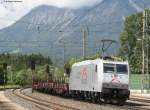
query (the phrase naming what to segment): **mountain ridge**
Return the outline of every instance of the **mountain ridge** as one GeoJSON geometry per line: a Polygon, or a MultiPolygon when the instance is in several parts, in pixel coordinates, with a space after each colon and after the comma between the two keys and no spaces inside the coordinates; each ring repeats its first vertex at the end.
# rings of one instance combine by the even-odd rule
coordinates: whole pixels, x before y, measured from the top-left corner
{"type": "MultiPolygon", "coordinates": [[[[96,42],[101,39],[111,39],[115,40],[119,42],[119,35],[122,30],[125,17],[140,11],[140,7],[141,2],[138,0],[105,0],[91,8],[84,7],[79,9],[59,8],[53,6],[43,5],[35,8],[10,27],[0,30],[0,41],[16,41],[14,42],[4,42],[0,44],[1,47],[4,45],[8,46],[7,48],[0,48],[0,51],[3,52],[3,50],[12,51],[17,50],[19,47],[22,53],[32,53],[32,52],[36,53],[41,52],[45,55],[49,55],[55,59],[62,59],[63,49],[62,42],[65,42],[67,52],[65,54],[66,58],[71,57],[76,57],[82,55],[82,35],[83,37],[82,30],[86,28],[88,32],[87,41],[87,55],[93,54],[97,52],[102,45],[96,42]]],[[[117,50],[118,44],[116,44],[112,47],[117,49],[109,49],[109,53],[114,54],[117,50]]],[[[150,6],[150,1],[148,6],[150,6]]]]}

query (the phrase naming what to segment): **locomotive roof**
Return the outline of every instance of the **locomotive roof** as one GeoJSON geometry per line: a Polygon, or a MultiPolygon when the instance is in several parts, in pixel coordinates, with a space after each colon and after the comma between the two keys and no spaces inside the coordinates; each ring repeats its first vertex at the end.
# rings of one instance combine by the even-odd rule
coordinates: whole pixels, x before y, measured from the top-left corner
{"type": "Polygon", "coordinates": [[[73,66],[79,66],[83,65],[94,64],[107,63],[120,64],[128,64],[128,61],[118,61],[106,60],[100,59],[96,59],[94,60],[87,60],[80,62],[76,62],[78,63],[73,64],[73,66]]]}

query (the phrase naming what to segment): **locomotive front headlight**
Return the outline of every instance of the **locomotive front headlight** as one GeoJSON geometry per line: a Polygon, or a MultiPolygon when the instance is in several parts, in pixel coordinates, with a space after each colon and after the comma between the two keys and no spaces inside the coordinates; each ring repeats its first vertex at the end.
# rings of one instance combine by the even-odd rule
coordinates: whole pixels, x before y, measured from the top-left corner
{"type": "Polygon", "coordinates": [[[122,85],[122,89],[123,88],[127,89],[128,87],[128,85],[122,85]]]}
{"type": "Polygon", "coordinates": [[[104,88],[108,88],[109,86],[109,84],[105,83],[103,85],[104,88]]]}

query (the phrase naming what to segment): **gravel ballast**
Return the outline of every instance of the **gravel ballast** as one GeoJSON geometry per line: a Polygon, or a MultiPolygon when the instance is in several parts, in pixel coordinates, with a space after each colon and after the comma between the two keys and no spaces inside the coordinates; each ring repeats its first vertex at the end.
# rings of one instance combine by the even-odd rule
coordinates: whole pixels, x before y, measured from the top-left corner
{"type": "MultiPolygon", "coordinates": [[[[40,93],[36,91],[35,90],[33,94],[31,91],[31,88],[27,89],[25,89],[21,92],[23,93],[24,93],[24,94],[37,99],[46,101],[52,103],[54,103],[62,105],[71,107],[76,108],[80,110],[134,110],[136,106],[136,108],[145,107],[146,105],[146,108],[150,108],[150,106],[137,102],[129,101],[123,106],[114,105],[110,104],[106,104],[102,103],[103,104],[98,103],[96,104],[89,102],[82,101],[69,98],[65,98],[58,96],[53,96],[49,94],[46,94],[40,93]]],[[[40,110],[35,104],[29,101],[27,101],[18,97],[17,97],[12,94],[12,90],[8,90],[4,92],[5,96],[11,100],[12,100],[12,102],[16,103],[25,108],[28,110],[40,110]]],[[[50,107],[49,110],[51,110],[50,107]]]]}

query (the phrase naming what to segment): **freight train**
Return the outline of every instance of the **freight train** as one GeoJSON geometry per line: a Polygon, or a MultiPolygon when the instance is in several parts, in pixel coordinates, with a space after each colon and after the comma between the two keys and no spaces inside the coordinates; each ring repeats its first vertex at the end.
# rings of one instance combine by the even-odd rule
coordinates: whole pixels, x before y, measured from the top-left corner
{"type": "Polygon", "coordinates": [[[76,63],[72,65],[71,71],[69,76],[68,79],[64,78],[50,78],[52,79],[45,82],[41,81],[33,81],[33,86],[32,84],[33,90],[35,90],[47,92],[50,94],[58,95],[67,97],[78,98],[84,100],[89,100],[97,102],[101,101],[109,103],[117,103],[121,105],[123,105],[126,100],[129,99],[130,94],[129,85],[129,66],[128,61],[117,61],[105,59],[98,59],[94,60],[88,60],[76,63]]]}

